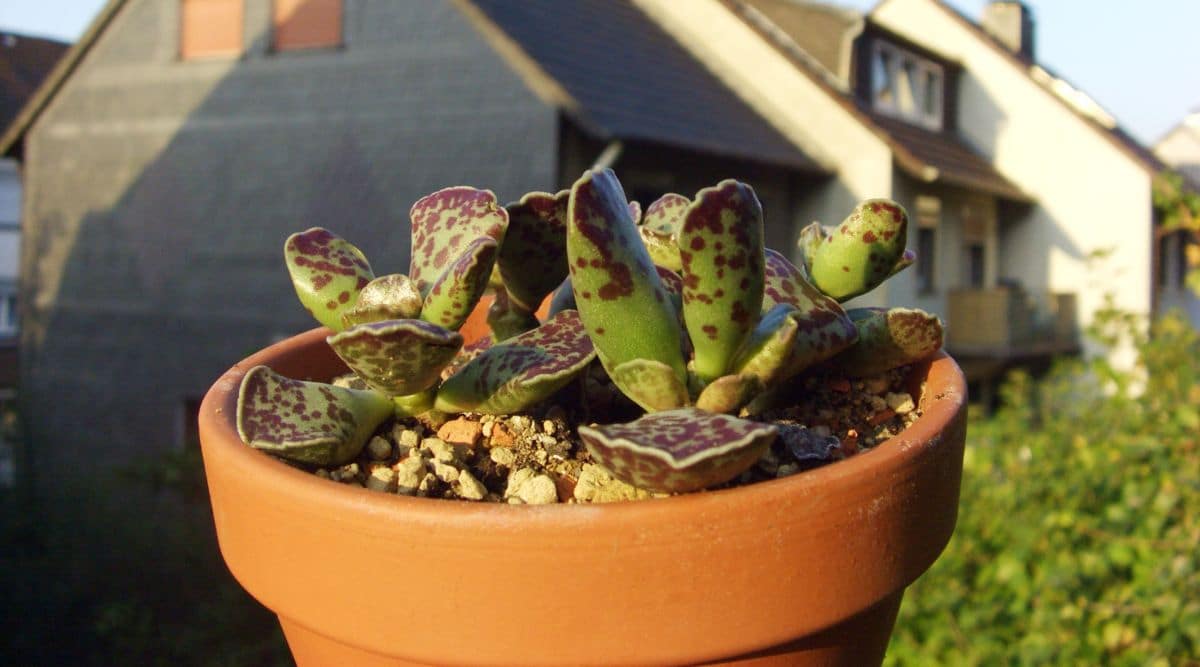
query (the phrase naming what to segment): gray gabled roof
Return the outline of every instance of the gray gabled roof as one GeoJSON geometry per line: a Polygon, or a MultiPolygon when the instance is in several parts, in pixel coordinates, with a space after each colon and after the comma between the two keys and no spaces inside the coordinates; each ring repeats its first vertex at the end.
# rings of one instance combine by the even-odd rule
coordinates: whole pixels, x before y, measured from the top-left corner
{"type": "Polygon", "coordinates": [[[578,103],[577,108],[567,110],[584,129],[607,139],[645,141],[816,172],[824,170],[736,95],[645,14],[626,0],[470,0],[578,103]]]}

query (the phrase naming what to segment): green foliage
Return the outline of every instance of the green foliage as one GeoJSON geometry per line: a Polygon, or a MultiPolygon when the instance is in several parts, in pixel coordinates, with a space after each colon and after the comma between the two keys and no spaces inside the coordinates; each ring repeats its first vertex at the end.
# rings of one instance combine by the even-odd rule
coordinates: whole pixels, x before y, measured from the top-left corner
{"type": "Polygon", "coordinates": [[[1173,172],[1163,172],[1153,183],[1152,201],[1157,216],[1161,224],[1161,232],[1184,231],[1189,233],[1189,244],[1186,251],[1188,270],[1186,277],[1186,284],[1195,294],[1200,295],[1200,194],[1186,185],[1182,176],[1173,172]]]}
{"type": "Polygon", "coordinates": [[[1129,665],[1176,665],[1200,655],[1200,512],[1200,336],[1180,317],[1172,314],[1155,323],[1149,335],[1138,332],[1128,317],[1109,309],[1100,316],[1095,332],[1110,342],[1131,337],[1140,355],[1137,369],[1120,371],[1103,360],[1062,362],[1041,381],[1017,372],[1002,389],[1002,405],[993,417],[975,420],[969,427],[958,529],[943,557],[907,593],[887,657],[887,665],[1098,664],[1129,665]]]}

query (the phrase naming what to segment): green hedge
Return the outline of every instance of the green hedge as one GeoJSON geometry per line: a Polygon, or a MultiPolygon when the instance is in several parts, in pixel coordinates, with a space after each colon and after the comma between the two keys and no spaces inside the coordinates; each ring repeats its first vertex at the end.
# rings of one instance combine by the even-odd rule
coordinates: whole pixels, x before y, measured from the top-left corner
{"type": "MultiPolygon", "coordinates": [[[[1002,391],[1002,406],[991,416],[970,423],[957,531],[942,558],[907,592],[885,665],[1059,664],[1178,665],[1200,658],[1200,337],[1181,317],[1169,316],[1156,323],[1150,336],[1130,334],[1140,362],[1134,372],[1117,371],[1102,360],[1060,362],[1048,376],[1036,381],[1023,374],[1012,375],[1002,391]]],[[[1110,345],[1137,329],[1130,318],[1109,312],[1096,333],[1110,345]]]]}

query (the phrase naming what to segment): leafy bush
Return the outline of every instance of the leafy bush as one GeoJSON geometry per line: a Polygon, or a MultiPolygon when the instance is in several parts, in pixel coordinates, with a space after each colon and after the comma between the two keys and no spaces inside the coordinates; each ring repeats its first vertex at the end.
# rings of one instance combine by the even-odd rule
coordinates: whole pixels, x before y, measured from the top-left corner
{"type": "Polygon", "coordinates": [[[974,420],[969,429],[958,529],[943,557],[907,593],[885,664],[1062,664],[1177,665],[1200,656],[1200,446],[1200,336],[1180,316],[1170,315],[1155,323],[1149,335],[1140,334],[1133,319],[1109,309],[1099,320],[1093,337],[1110,344],[1131,336],[1140,361],[1134,370],[1119,370],[1102,359],[1062,361],[1042,380],[1014,373],[1002,390],[1002,405],[992,417],[974,420]]]}

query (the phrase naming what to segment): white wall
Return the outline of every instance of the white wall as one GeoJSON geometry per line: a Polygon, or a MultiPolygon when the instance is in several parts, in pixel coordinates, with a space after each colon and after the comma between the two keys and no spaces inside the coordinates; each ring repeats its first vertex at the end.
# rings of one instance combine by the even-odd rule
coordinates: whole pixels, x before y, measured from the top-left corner
{"type": "Polygon", "coordinates": [[[1039,202],[1025,219],[1002,231],[999,275],[1018,278],[1031,288],[1078,292],[1080,317],[1086,323],[1109,291],[1120,308],[1145,315],[1151,309],[1152,271],[1151,176],[1145,168],[1033,80],[1010,59],[985,42],[933,0],[884,0],[872,15],[882,25],[964,66],[959,99],[959,129],[966,140],[992,159],[998,170],[1039,202]],[[1088,254],[1101,248],[1115,251],[1101,271],[1089,270],[1088,254]]]}
{"type": "MultiPolygon", "coordinates": [[[[798,228],[816,219],[829,226],[840,223],[859,200],[892,195],[892,154],[885,143],[793,63],[717,0],[633,0],[643,10],[770,123],[836,176],[810,193],[799,193],[795,222],[798,228]]],[[[871,298],[881,301],[887,297],[882,288],[871,298]]]]}

